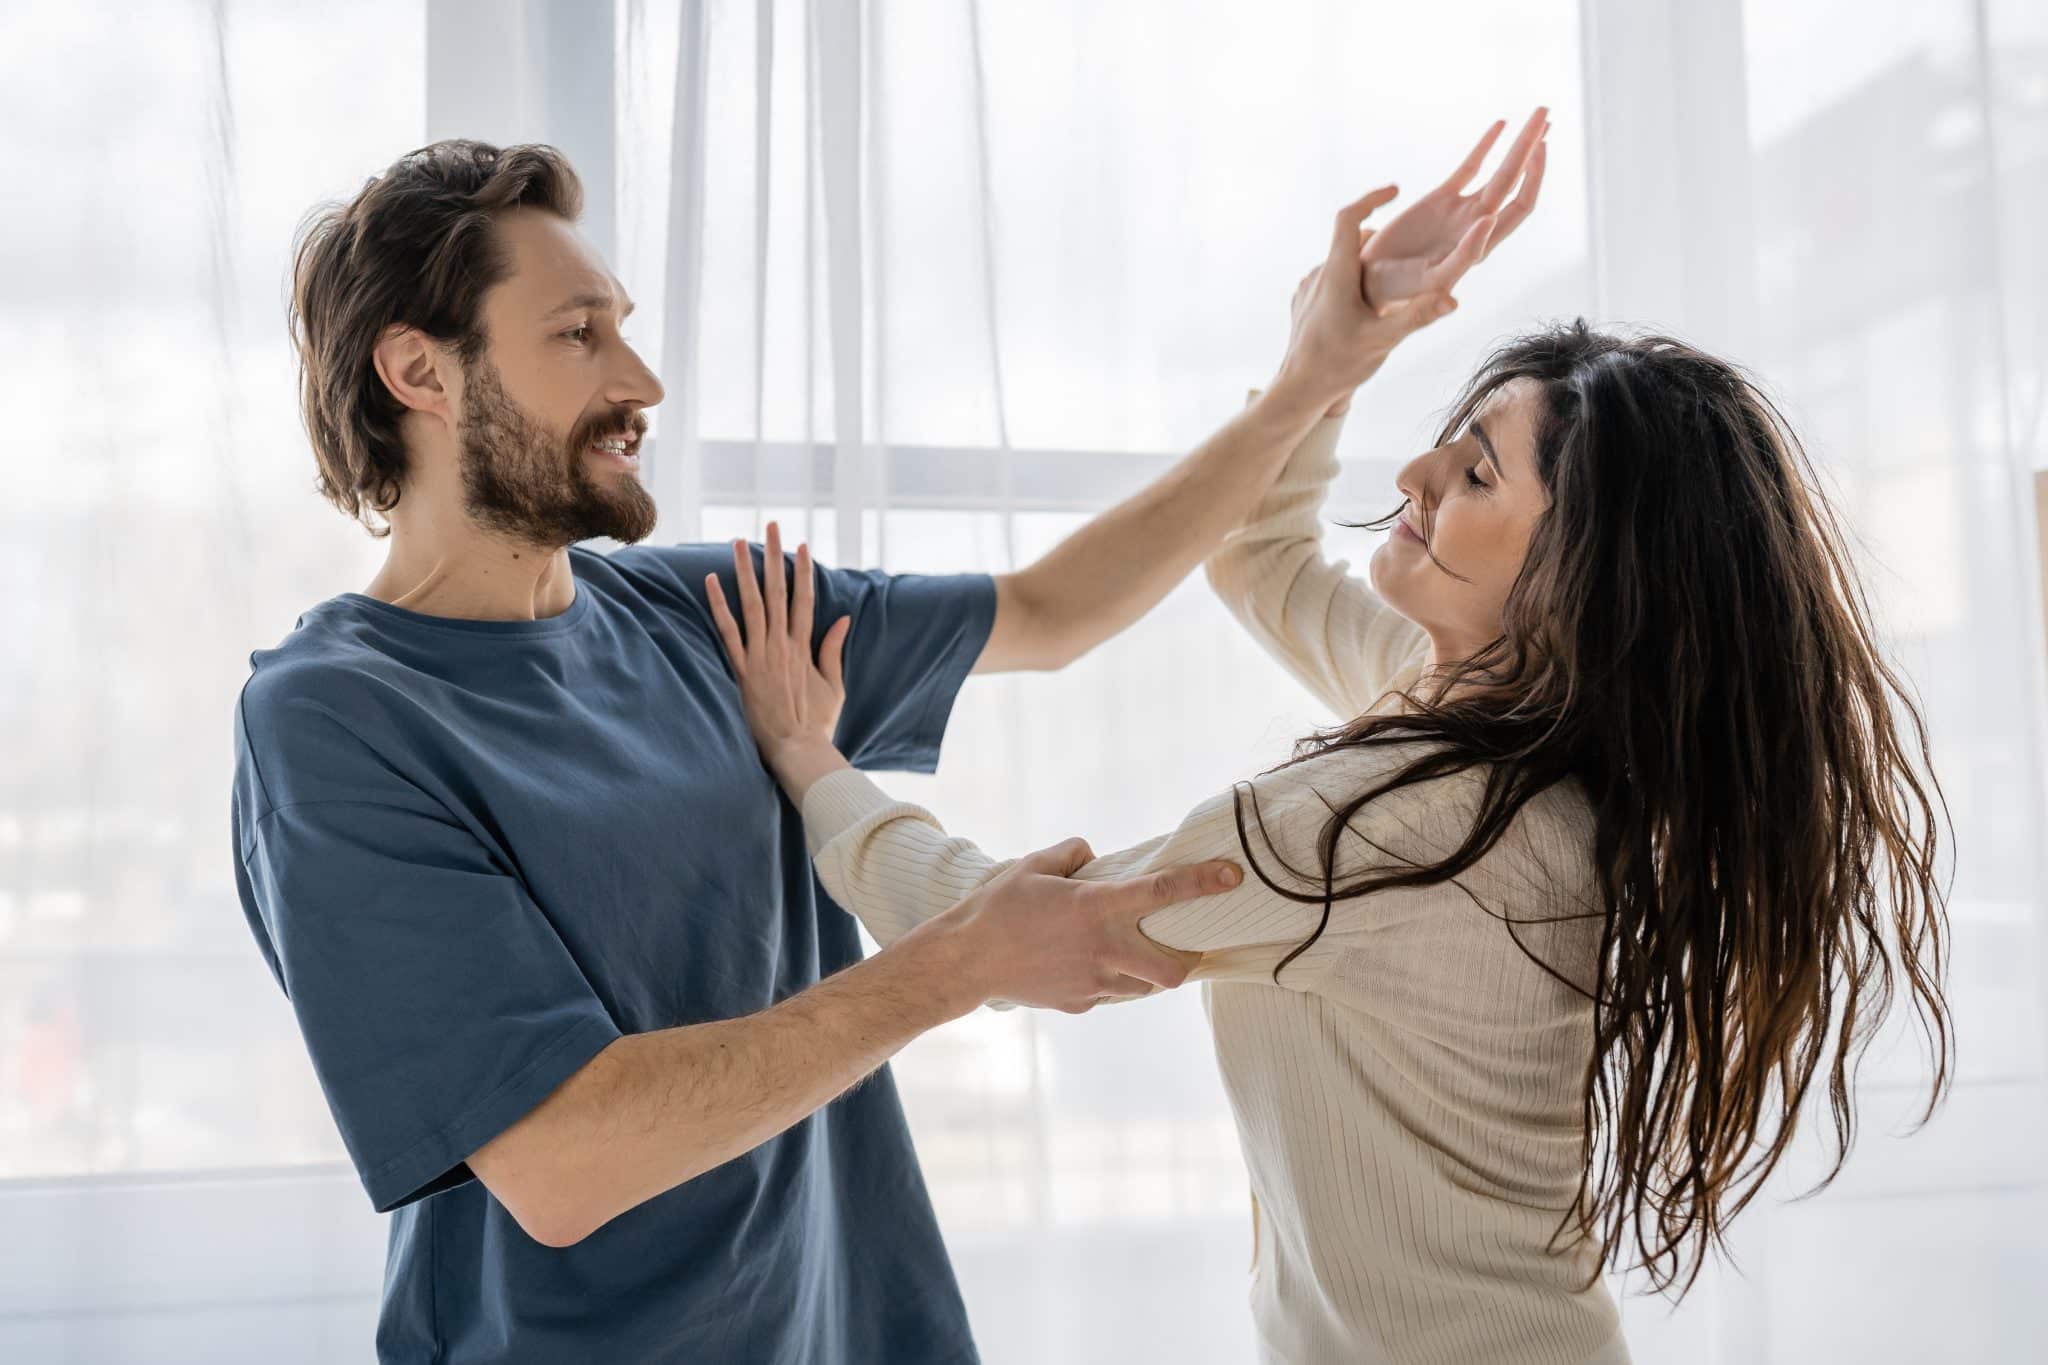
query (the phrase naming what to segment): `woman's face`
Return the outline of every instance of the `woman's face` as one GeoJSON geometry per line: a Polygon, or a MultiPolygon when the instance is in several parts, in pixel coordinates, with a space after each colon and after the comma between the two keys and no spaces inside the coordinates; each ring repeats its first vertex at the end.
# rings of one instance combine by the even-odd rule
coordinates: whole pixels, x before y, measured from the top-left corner
{"type": "Polygon", "coordinates": [[[1396,484],[1408,501],[1387,540],[1374,551],[1369,564],[1370,584],[1384,601],[1429,632],[1436,664],[1467,657],[1501,634],[1503,606],[1522,565],[1533,528],[1549,499],[1535,469],[1533,447],[1540,392],[1535,380],[1516,379],[1491,394],[1459,437],[1414,459],[1400,473],[1396,484]]]}

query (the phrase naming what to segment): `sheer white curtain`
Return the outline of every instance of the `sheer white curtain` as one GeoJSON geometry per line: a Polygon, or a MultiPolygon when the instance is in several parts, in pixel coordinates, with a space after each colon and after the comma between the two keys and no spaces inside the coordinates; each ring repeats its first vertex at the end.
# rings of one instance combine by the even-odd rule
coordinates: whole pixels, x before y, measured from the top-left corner
{"type": "MultiPolygon", "coordinates": [[[[1652,1299],[1627,1308],[1640,1360],[2027,1360],[2041,1343],[2044,982],[2041,607],[2025,475],[2048,460],[2048,266],[2036,229],[2048,200],[2048,21],[2019,0],[1900,5],[1884,23],[1847,4],[1472,0],[1423,12],[1322,0],[1278,4],[828,0],[457,0],[124,6],[29,1],[0,16],[0,99],[18,205],[0,221],[0,392],[9,402],[0,601],[13,643],[0,669],[0,1360],[361,1360],[381,1270],[381,1230],[346,1168],[287,1011],[250,946],[232,895],[225,824],[229,707],[250,649],[274,641],[308,603],[368,578],[377,550],[313,496],[282,323],[287,246],[297,218],[431,136],[546,137],[569,149],[593,190],[589,229],[642,306],[629,329],[668,382],[649,465],[669,539],[749,533],[773,515],[835,562],[992,571],[1025,561],[1200,439],[1272,371],[1293,283],[1317,254],[1331,208],[1370,182],[1425,186],[1487,120],[1549,102],[1556,126],[1544,211],[1465,291],[1465,308],[1380,375],[1353,414],[1335,515],[1382,511],[1393,471],[1491,341],[1542,318],[1585,314],[1685,332],[1755,366],[1786,400],[1861,532],[1890,631],[1925,698],[1957,830],[1955,993],[1962,1085],[1930,1131],[1893,1137],[1918,1071],[1909,1049],[1866,1071],[1866,1137],[1840,1183],[1803,1205],[1790,1178],[1738,1225],[1743,1277],[1714,1270],[1676,1315],[1652,1299]]],[[[987,1360],[1248,1359],[1246,1187],[1196,999],[1187,993],[1082,1017],[980,1014],[915,1044],[896,1069],[987,1360]]],[[[1190,584],[1133,631],[1063,674],[969,683],[937,777],[887,779],[993,849],[1015,852],[1079,832],[1104,849],[1152,834],[1325,718],[1190,584]]]]}
{"type": "MultiPolygon", "coordinates": [[[[2043,66],[2016,10],[1923,6],[1897,24],[1859,24],[1839,5],[1461,4],[1426,18],[1343,4],[1237,5],[825,6],[762,2],[684,7],[672,111],[632,96],[621,193],[693,214],[623,243],[632,272],[689,271],[666,289],[669,387],[698,395],[690,431],[662,425],[666,507],[687,508],[688,534],[747,534],[775,514],[835,552],[901,569],[1006,566],[1034,554],[1212,428],[1276,358],[1285,299],[1332,204],[1381,177],[1420,187],[1486,118],[1548,100],[1560,129],[1545,213],[1466,290],[1468,308],[1376,381],[1352,422],[1343,512],[1373,509],[1451,388],[1503,332],[1573,313],[1686,334],[1756,368],[1789,406],[1858,528],[1892,643],[1924,695],[1957,825],[1955,992],[1964,1065],[1955,1098],[1931,1131],[1899,1142],[1920,1059],[1893,1048],[1865,1073],[1865,1138],[1843,1180],[1816,1202],[1784,1204],[1815,1168],[1810,1150],[1740,1227],[1741,1276],[1713,1270],[1681,1311],[1634,1299],[1627,1316],[1645,1359],[2012,1358],[2041,1333],[2039,1310],[2005,1289],[2043,1267],[2040,1181],[2024,1161],[2042,1117],[2041,633],[2024,475],[2039,444],[2041,261],[2023,225],[2040,195],[2043,66]]],[[[914,1045],[898,1064],[929,1175],[991,1361],[1079,1358],[1160,1343],[1198,1359],[1242,1359],[1243,1184],[1194,1001],[1183,996],[1076,1019],[983,1015],[914,1045]]],[[[1192,584],[1131,634],[1059,677],[970,682],[938,777],[892,781],[992,847],[1015,852],[1078,831],[1105,848],[1167,828],[1194,799],[1274,760],[1317,716],[1192,584]]],[[[670,8],[627,9],[651,39],[670,8]]]]}
{"type": "MultiPolygon", "coordinates": [[[[1277,362],[1295,279],[1320,256],[1329,213],[1374,178],[1419,186],[1451,165],[1494,113],[1574,102],[1578,81],[1576,11],[1500,4],[1385,23],[1342,3],[1268,6],[1254,24],[1234,5],[759,3],[627,6],[620,271],[647,298],[661,279],[661,371],[673,400],[657,417],[650,481],[676,536],[752,534],[772,515],[834,559],[902,570],[1000,569],[1026,561],[1218,426],[1277,362]],[[1463,77],[1490,92],[1479,102],[1444,85],[1443,71],[1363,54],[1457,51],[1463,77]],[[1493,41],[1457,47],[1475,17],[1496,28],[1493,41]]],[[[1110,1359],[1243,1361],[1253,1354],[1244,1282],[1250,1244],[1247,1182],[1194,993],[1085,1017],[983,1013],[914,1044],[895,1067],[986,1360],[993,1362],[1110,1359]]],[[[1017,852],[1078,832],[1106,850],[1172,827],[1193,802],[1277,760],[1316,719],[1306,700],[1194,583],[1125,638],[1059,676],[973,681],[964,692],[938,777],[887,779],[993,849],[1017,852]]],[[[1453,366],[1517,315],[1579,307],[1588,287],[1582,158],[1557,161],[1552,206],[1468,300],[1461,328],[1392,366],[1357,416],[1357,450],[1415,450],[1453,366]]],[[[1353,511],[1388,501],[1384,465],[1353,486],[1353,511]]]]}
{"type": "Polygon", "coordinates": [[[2043,695],[2040,572],[2029,478],[2048,458],[2039,422],[2048,362],[2042,343],[2048,301],[2038,223],[2048,168],[2048,17],[2035,5],[1943,3],[1890,7],[1878,23],[1867,8],[1827,2],[1641,6],[1597,0],[1587,6],[1595,218],[1605,307],[1676,327],[1733,353],[1768,378],[1824,468],[1854,529],[1889,641],[1922,697],[1955,826],[1951,981],[1960,1061],[1955,1095],[1927,1131],[1902,1139],[1924,1071],[1911,1046],[1886,1046],[1861,1075],[1864,1136],[1840,1181],[1810,1203],[1781,1202],[1815,1166],[1811,1143],[1776,1193],[1738,1223],[1736,1247],[1746,1279],[1715,1275],[1711,1345],[1674,1323],[1672,1358],[1736,1359],[2015,1360],[2040,1358],[2048,1327],[2040,1297],[2020,1290],[2048,1272],[2039,1138],[2048,1109],[2043,1083],[2043,695]]]}

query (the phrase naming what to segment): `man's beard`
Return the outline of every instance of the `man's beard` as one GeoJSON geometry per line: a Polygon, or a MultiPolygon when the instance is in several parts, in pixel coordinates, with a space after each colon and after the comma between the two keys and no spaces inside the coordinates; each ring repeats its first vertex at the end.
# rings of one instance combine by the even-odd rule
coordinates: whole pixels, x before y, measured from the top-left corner
{"type": "Polygon", "coordinates": [[[616,412],[573,433],[566,447],[506,394],[496,367],[486,358],[466,369],[459,461],[467,513],[483,528],[550,550],[603,535],[628,544],[650,535],[657,519],[655,503],[636,477],[627,474],[604,486],[592,478],[585,459],[590,443],[599,437],[641,428],[642,424],[631,412],[616,412]]]}

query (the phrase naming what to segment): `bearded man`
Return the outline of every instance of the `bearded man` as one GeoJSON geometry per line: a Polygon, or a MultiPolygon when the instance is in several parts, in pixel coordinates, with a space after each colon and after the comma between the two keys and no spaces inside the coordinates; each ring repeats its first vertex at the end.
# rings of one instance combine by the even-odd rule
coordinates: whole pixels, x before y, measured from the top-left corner
{"type": "MultiPolygon", "coordinates": [[[[1235,884],[1238,869],[1213,862],[1123,884],[1067,880],[1092,855],[1078,839],[1041,852],[930,924],[864,961],[854,920],[821,897],[795,812],[757,753],[707,603],[707,579],[740,601],[765,562],[755,546],[633,546],[655,527],[655,506],[638,479],[641,440],[663,389],[620,330],[634,305],[575,226],[582,195],[572,168],[553,149],[445,141],[409,154],[303,230],[295,258],[292,317],[305,420],[326,498],[389,542],[373,581],[313,606],[277,647],[257,652],[236,709],[233,824],[239,896],[261,951],[289,998],[341,1135],[376,1210],[393,1212],[377,1351],[384,1361],[677,1361],[917,1365],[977,1358],[886,1061],[911,1038],[994,999],[1072,1010],[1180,984],[1191,964],[1138,932],[1143,913],[1235,884]],[[629,544],[607,555],[577,544],[599,536],[629,544]]],[[[1322,413],[1276,401],[1244,413],[1174,474],[1016,574],[923,576],[817,569],[815,637],[844,672],[838,745],[859,766],[931,770],[958,686],[970,671],[1057,668],[1137,619],[1203,559],[1322,413]]]]}

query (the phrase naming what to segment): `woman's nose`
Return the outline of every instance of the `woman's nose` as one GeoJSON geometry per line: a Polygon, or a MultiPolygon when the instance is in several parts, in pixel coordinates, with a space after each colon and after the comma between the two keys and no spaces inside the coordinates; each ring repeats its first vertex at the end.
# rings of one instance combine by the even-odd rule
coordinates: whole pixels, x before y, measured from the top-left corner
{"type": "Polygon", "coordinates": [[[1419,507],[1425,502],[1424,494],[1428,487],[1427,472],[1427,457],[1418,457],[1403,468],[1398,475],[1396,481],[1397,489],[1407,501],[1419,507]]]}

